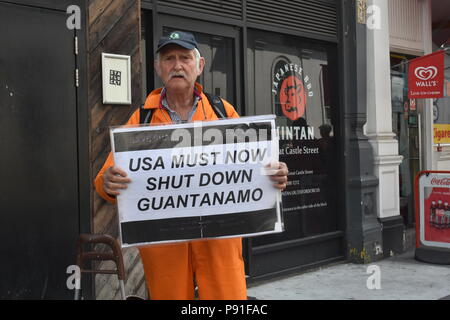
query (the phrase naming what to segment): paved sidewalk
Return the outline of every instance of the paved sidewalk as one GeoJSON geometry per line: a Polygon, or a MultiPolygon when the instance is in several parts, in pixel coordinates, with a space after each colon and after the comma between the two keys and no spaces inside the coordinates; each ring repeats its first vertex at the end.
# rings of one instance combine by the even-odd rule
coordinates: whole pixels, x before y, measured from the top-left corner
{"type": "MultiPolygon", "coordinates": [[[[258,299],[277,300],[425,300],[450,299],[450,265],[441,265],[424,263],[414,259],[414,249],[404,254],[379,261],[372,264],[363,264],[342,263],[321,268],[317,270],[261,283],[255,283],[249,286],[248,295],[258,299]],[[369,277],[373,280],[374,272],[367,273],[368,267],[374,265],[378,266],[380,271],[380,289],[368,289],[367,284],[369,277]]],[[[370,280],[371,285],[376,283],[370,280]]]]}

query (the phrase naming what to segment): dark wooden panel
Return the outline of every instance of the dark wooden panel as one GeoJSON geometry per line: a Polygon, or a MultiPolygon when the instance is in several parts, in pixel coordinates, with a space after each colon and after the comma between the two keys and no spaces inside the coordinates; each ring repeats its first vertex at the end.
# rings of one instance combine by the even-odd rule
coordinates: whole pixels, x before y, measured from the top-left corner
{"type": "Polygon", "coordinates": [[[109,53],[131,55],[131,56],[140,51],[139,49],[140,29],[136,27],[139,23],[140,16],[137,11],[138,6],[136,2],[125,14],[121,20],[121,23],[115,24],[110,33],[100,42],[98,46],[94,48],[90,47],[89,61],[90,69],[89,80],[90,84],[89,99],[89,104],[92,105],[96,103],[101,97],[102,92],[101,87],[102,86],[101,79],[101,53],[105,52],[109,53]]]}
{"type": "Polygon", "coordinates": [[[89,50],[92,51],[107,35],[111,33],[112,28],[117,24],[121,22],[123,17],[130,7],[134,5],[137,6],[138,4],[136,0],[119,0],[117,1],[113,1],[110,5],[105,8],[104,12],[95,19],[92,23],[89,28],[89,50]]]}
{"type": "MultiPolygon", "coordinates": [[[[94,178],[103,164],[110,150],[109,131],[110,126],[124,124],[136,107],[140,106],[142,102],[141,83],[140,20],[140,0],[90,0],[89,5],[89,34],[88,38],[89,48],[88,59],[89,71],[87,75],[89,84],[88,97],[88,103],[90,111],[91,170],[94,178]],[[101,53],[107,53],[131,55],[132,91],[132,105],[102,105],[101,53]]],[[[116,207],[106,202],[94,190],[92,194],[93,220],[93,233],[107,234],[117,237],[118,231],[116,207]]],[[[123,250],[127,278],[126,287],[127,294],[138,294],[142,296],[146,296],[146,289],[143,271],[137,249],[123,250]]],[[[95,281],[96,287],[96,298],[101,299],[119,299],[117,276],[97,276],[95,281]]],[[[98,268],[107,268],[109,263],[101,263],[98,268]]]]}
{"type": "Polygon", "coordinates": [[[89,13],[88,20],[88,25],[92,25],[95,20],[104,13],[104,12],[109,6],[114,1],[112,0],[99,0],[97,1],[90,1],[88,12],[89,13]]]}

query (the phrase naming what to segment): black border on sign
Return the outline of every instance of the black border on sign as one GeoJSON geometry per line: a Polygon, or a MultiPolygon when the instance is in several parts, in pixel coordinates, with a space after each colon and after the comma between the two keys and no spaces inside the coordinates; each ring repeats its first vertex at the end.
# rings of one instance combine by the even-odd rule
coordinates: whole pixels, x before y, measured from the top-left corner
{"type": "Polygon", "coordinates": [[[121,227],[122,243],[126,245],[155,242],[197,239],[210,238],[237,235],[235,236],[274,231],[275,225],[278,220],[277,206],[269,209],[231,214],[225,214],[217,215],[162,219],[140,221],[126,222],[121,223],[121,227]]]}

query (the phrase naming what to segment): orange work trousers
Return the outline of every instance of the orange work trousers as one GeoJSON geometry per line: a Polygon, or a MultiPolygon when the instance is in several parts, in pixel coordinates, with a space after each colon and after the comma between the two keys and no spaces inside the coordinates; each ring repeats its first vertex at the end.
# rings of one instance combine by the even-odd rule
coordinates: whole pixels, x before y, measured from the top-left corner
{"type": "Polygon", "coordinates": [[[228,238],[226,239],[211,239],[142,247],[139,249],[144,269],[149,294],[151,299],[166,300],[194,300],[194,277],[197,284],[199,298],[203,300],[247,300],[244,264],[242,256],[242,238],[228,238]]]}

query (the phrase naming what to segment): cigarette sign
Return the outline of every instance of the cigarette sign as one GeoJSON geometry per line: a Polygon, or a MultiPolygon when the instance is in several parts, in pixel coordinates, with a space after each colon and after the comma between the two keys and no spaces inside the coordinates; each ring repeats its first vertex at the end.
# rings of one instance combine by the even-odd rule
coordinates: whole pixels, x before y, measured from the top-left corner
{"type": "Polygon", "coordinates": [[[434,124],[433,127],[434,144],[446,144],[450,143],[450,124],[434,124]]]}
{"type": "Polygon", "coordinates": [[[125,170],[132,181],[127,189],[118,196],[118,208],[121,239],[124,247],[145,244],[207,238],[246,236],[282,232],[280,208],[281,193],[274,188],[265,168],[270,163],[278,160],[278,140],[273,116],[254,117],[166,126],[124,127],[112,129],[111,135],[115,164],[125,170]]]}

